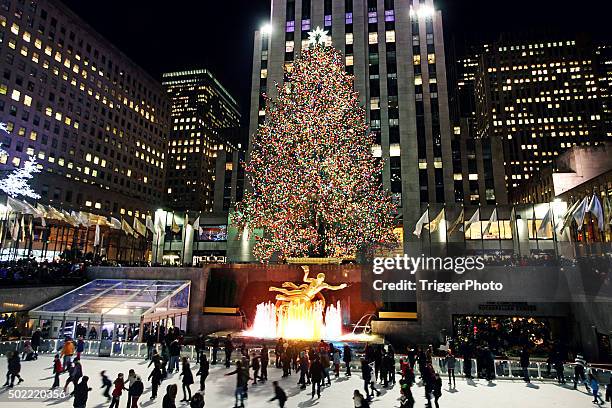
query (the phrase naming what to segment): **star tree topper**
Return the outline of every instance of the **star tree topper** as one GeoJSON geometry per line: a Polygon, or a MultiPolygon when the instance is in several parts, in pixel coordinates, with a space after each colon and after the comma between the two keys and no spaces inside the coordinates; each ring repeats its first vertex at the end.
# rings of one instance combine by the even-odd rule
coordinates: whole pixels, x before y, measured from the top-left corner
{"type": "Polygon", "coordinates": [[[328,31],[323,29],[318,26],[317,26],[315,30],[311,31],[308,33],[309,37],[309,44],[312,46],[323,45],[323,47],[326,43],[328,39],[328,31]]]}

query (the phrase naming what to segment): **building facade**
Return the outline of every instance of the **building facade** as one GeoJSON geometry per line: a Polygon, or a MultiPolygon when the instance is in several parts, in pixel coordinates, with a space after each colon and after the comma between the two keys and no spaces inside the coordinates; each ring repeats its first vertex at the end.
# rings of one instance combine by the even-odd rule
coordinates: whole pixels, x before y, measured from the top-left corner
{"type": "Polygon", "coordinates": [[[0,5],[0,56],[2,76],[0,80],[0,122],[6,123],[6,131],[0,134],[1,147],[9,154],[0,158],[1,170],[9,171],[20,166],[31,156],[35,157],[42,171],[33,180],[34,189],[41,195],[41,201],[63,208],[129,218],[144,218],[156,208],[163,198],[167,123],[167,100],[161,85],[62,4],[52,0],[33,1],[3,1],[0,5]]]}
{"type": "Polygon", "coordinates": [[[390,191],[401,208],[405,242],[414,238],[410,230],[421,214],[421,203],[441,203],[454,201],[452,154],[445,58],[441,12],[435,9],[432,0],[421,1],[413,0],[272,0],[270,25],[255,33],[249,134],[253,135],[265,119],[265,102],[262,93],[274,97],[276,92],[274,84],[283,82],[284,71],[308,44],[308,33],[319,26],[328,32],[333,46],[345,54],[347,71],[355,76],[355,88],[366,111],[371,130],[375,136],[373,154],[384,161],[383,186],[390,191]]]}
{"type": "Polygon", "coordinates": [[[163,84],[171,101],[171,127],[168,143],[168,163],[166,183],[166,203],[171,209],[215,212],[228,211],[230,204],[236,197],[236,182],[243,142],[227,129],[237,129],[240,125],[240,114],[236,101],[210,72],[204,69],[194,69],[185,71],[163,73],[163,84]]]}
{"type": "Polygon", "coordinates": [[[574,39],[554,40],[528,40],[502,37],[498,42],[482,50],[474,86],[476,98],[476,137],[488,140],[499,148],[492,148],[494,166],[502,166],[505,184],[510,194],[548,165],[552,164],[555,157],[570,147],[596,145],[606,139],[606,133],[602,101],[598,87],[598,75],[594,48],[589,42],[574,39]]]}

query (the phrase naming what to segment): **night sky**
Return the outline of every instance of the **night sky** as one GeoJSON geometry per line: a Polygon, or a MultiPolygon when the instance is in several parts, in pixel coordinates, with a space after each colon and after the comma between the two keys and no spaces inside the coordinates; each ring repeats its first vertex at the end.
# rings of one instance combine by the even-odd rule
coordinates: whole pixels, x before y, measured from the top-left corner
{"type": "MultiPolygon", "coordinates": [[[[253,31],[265,23],[270,14],[270,0],[199,0],[166,2],[135,0],[109,0],[99,1],[63,0],[66,4],[105,37],[155,77],[161,79],[161,72],[202,67],[211,70],[238,100],[244,117],[248,118],[252,54],[253,31]]],[[[612,0],[583,0],[579,1],[557,0],[438,0],[436,7],[442,10],[448,51],[455,49],[455,53],[460,55],[467,45],[493,39],[501,32],[511,31],[566,34],[587,33],[598,39],[612,40],[612,0]]]]}

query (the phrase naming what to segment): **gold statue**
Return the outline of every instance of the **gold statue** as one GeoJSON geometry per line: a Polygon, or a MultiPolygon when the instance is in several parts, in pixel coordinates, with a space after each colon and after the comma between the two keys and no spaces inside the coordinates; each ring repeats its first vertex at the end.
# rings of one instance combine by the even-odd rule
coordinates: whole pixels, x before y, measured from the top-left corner
{"type": "Polygon", "coordinates": [[[319,273],[316,278],[309,278],[309,266],[301,266],[304,271],[303,284],[297,285],[291,282],[284,282],[281,288],[274,287],[270,287],[269,291],[274,292],[278,292],[281,294],[276,295],[277,305],[287,302],[304,303],[311,302],[315,299],[322,302],[323,310],[325,306],[325,299],[320,292],[325,289],[337,291],[346,288],[347,284],[344,283],[337,286],[332,286],[325,282],[325,273],[319,273]]]}

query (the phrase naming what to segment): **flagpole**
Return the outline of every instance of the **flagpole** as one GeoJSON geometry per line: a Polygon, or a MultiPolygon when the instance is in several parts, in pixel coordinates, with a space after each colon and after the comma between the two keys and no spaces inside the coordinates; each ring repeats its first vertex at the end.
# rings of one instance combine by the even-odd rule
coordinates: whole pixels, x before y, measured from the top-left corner
{"type": "Polygon", "coordinates": [[[429,251],[430,257],[432,254],[432,250],[431,231],[430,217],[429,210],[429,203],[427,203],[427,213],[428,227],[429,247],[429,251]]]}
{"type": "MultiPolygon", "coordinates": [[[[498,234],[500,251],[500,255],[501,257],[502,249],[502,245],[501,230],[499,220],[499,211],[497,211],[498,209],[498,204],[496,201],[496,206],[495,208],[497,221],[498,229],[498,234]]],[[[505,233],[505,229],[504,227],[504,231],[505,233]]]]}
{"type": "Polygon", "coordinates": [[[484,258],[485,252],[484,237],[483,232],[481,218],[482,218],[481,215],[482,215],[480,209],[481,209],[481,205],[480,201],[478,205],[478,209],[479,215],[478,213],[478,218],[480,229],[481,236],[480,239],[481,239],[482,255],[484,258]]]}
{"type": "Polygon", "coordinates": [[[538,230],[536,224],[535,204],[533,202],[532,205],[532,213],[533,217],[532,228],[535,232],[536,246],[537,251],[539,252],[539,243],[538,230]]]}
{"type": "Polygon", "coordinates": [[[443,216],[444,222],[445,231],[446,249],[446,255],[448,258],[449,254],[449,242],[448,227],[447,223],[446,218],[447,215],[445,210],[446,206],[446,203],[443,204],[444,218],[443,216]]]}
{"type": "Polygon", "coordinates": [[[553,235],[553,240],[556,256],[558,259],[559,255],[558,244],[556,234],[555,222],[554,213],[550,201],[549,203],[549,210],[551,214],[551,218],[553,235]]]}
{"type": "Polygon", "coordinates": [[[516,235],[518,250],[519,257],[521,257],[522,256],[521,251],[520,236],[518,226],[518,219],[516,209],[516,205],[513,205],[511,210],[514,214],[514,229],[516,233],[516,235]]]}

